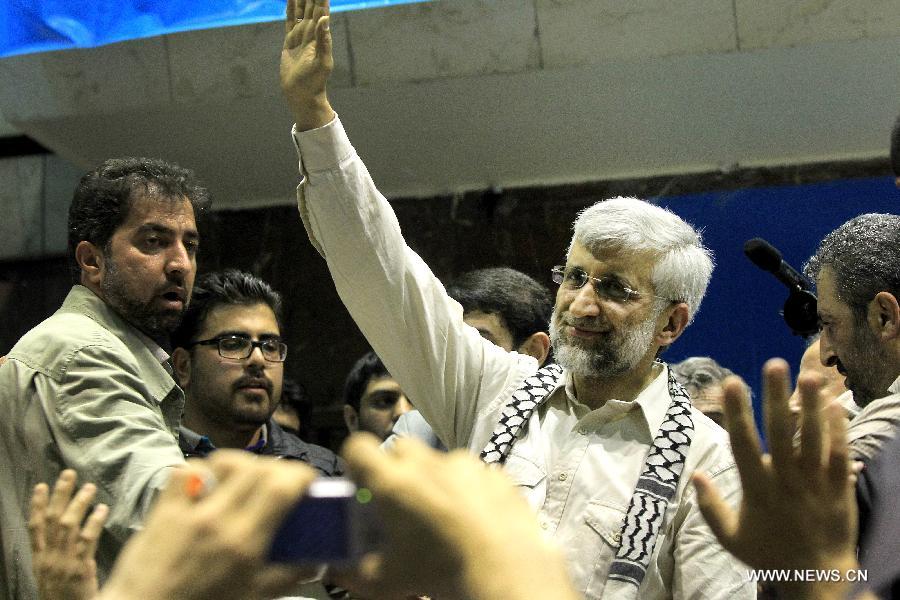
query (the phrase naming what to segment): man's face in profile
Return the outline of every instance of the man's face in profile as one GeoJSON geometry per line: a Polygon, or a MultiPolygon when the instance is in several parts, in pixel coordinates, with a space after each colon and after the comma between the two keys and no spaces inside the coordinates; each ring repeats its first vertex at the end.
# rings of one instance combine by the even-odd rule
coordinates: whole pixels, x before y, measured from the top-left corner
{"type": "MultiPolygon", "coordinates": [[[[844,377],[837,371],[836,367],[823,365],[820,353],[820,342],[817,338],[806,350],[801,357],[797,379],[810,374],[815,374],[822,378],[824,383],[819,392],[824,404],[829,404],[848,389],[844,385],[844,377]]],[[[789,401],[789,407],[793,416],[798,420],[801,410],[799,386],[795,386],[789,401]]]]}
{"type": "Polygon", "coordinates": [[[834,366],[844,378],[844,385],[853,392],[854,400],[861,407],[876,399],[883,397],[887,392],[888,383],[882,382],[885,378],[878,366],[884,364],[877,341],[866,320],[860,320],[849,305],[840,299],[837,290],[834,273],[830,268],[824,267],[817,280],[818,302],[818,309],[821,326],[820,343],[821,362],[826,366],[834,366]]]}

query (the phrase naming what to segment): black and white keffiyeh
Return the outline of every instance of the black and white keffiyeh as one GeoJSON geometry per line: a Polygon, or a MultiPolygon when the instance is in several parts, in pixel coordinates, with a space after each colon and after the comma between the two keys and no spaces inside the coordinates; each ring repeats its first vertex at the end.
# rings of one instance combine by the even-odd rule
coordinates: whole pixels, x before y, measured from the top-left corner
{"type": "MultiPolygon", "coordinates": [[[[692,440],[694,426],[690,411],[691,405],[688,395],[669,370],[668,378],[669,406],[644,463],[621,529],[621,542],[609,572],[608,578],[633,584],[635,595],[646,573],[658,533],[662,527],[667,506],[675,494],[692,440]]],[[[563,369],[556,364],[543,367],[524,382],[501,412],[501,417],[481,455],[482,460],[489,464],[504,464],[516,440],[524,434],[529,419],[538,407],[561,382],[563,369]]]]}
{"type": "Polygon", "coordinates": [[[551,364],[540,369],[533,375],[525,379],[522,386],[513,394],[511,399],[502,410],[500,419],[480,457],[486,464],[505,464],[507,458],[517,437],[524,434],[527,422],[536,408],[548,397],[550,392],[556,388],[563,372],[562,367],[556,364],[551,364]]]}

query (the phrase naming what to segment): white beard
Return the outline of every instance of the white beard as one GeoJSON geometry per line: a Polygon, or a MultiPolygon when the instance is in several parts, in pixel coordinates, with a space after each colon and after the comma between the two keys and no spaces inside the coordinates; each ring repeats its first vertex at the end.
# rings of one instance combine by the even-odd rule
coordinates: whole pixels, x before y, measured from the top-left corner
{"type": "Polygon", "coordinates": [[[564,330],[565,325],[561,324],[558,312],[555,310],[551,318],[550,335],[556,362],[575,375],[594,378],[607,378],[620,375],[634,369],[650,348],[655,332],[656,315],[652,318],[647,320],[637,328],[623,332],[613,331],[594,341],[587,347],[574,340],[564,330]]]}

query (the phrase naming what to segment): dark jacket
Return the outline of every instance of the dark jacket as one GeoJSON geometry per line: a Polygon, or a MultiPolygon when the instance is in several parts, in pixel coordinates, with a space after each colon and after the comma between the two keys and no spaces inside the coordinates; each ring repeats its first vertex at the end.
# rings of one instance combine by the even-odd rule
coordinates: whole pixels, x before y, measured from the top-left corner
{"type": "MultiPolygon", "coordinates": [[[[325,476],[342,476],[346,470],[344,461],[333,452],[323,447],[303,441],[298,437],[283,430],[274,420],[270,419],[267,424],[267,444],[260,449],[254,450],[257,454],[302,461],[308,464],[325,476]]],[[[216,449],[207,438],[196,433],[182,426],[179,430],[179,445],[186,458],[193,457],[205,457],[216,449]]]]}

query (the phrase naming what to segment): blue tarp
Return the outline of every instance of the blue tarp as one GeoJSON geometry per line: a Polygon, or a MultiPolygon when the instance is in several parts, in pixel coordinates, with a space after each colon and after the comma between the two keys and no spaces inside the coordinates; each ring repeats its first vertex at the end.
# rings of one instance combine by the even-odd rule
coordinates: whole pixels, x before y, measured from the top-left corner
{"type": "MultiPolygon", "coordinates": [[[[284,18],[285,0],[0,0],[0,58],[20,54],[77,48],[93,47],[123,41],[191,30],[214,28],[280,20],[284,18]]],[[[415,2],[420,0],[331,0],[331,12],[378,7],[415,2]]]]}
{"type": "Polygon", "coordinates": [[[869,212],[896,213],[898,196],[893,176],[837,180],[811,184],[762,187],[658,198],[660,203],[702,230],[705,244],[715,252],[716,266],[705,299],[696,320],[662,358],[672,364],[691,356],[709,356],[743,377],[754,391],[754,406],[757,422],[761,422],[761,367],[770,357],[784,357],[791,365],[796,376],[800,357],[807,346],[802,338],[792,335],[779,312],[788,295],[787,288],[774,277],[752,265],[743,253],[743,242],[760,235],[778,249],[789,264],[800,270],[814,252],[822,238],[850,218],[869,212]]]}

